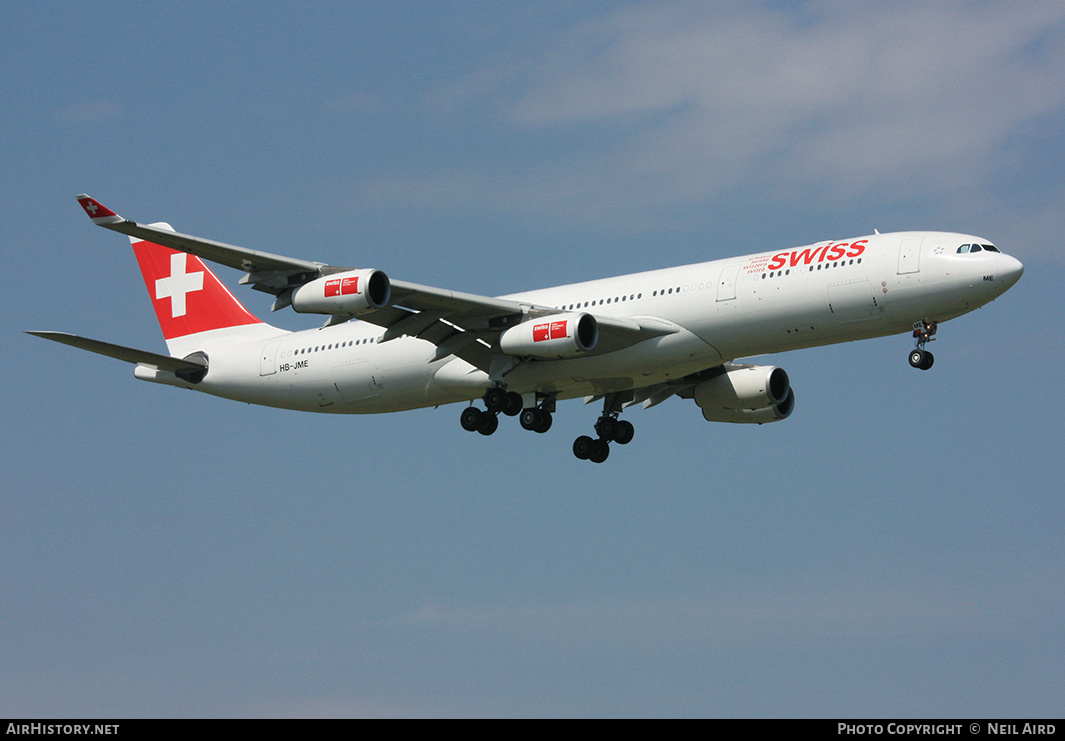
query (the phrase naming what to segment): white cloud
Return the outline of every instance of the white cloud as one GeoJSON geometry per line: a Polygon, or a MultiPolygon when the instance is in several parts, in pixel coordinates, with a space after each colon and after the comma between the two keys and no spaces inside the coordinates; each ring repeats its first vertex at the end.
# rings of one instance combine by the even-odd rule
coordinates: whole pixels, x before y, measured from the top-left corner
{"type": "MultiPolygon", "coordinates": [[[[865,199],[873,189],[916,195],[988,188],[1005,140],[1041,116],[1062,116],[1065,103],[1065,6],[1059,2],[977,3],[958,1],[939,3],[810,3],[797,9],[676,2],[633,5],[568,29],[535,56],[484,69],[435,94],[434,103],[446,100],[450,109],[482,110],[486,103],[516,140],[526,137],[541,155],[532,163],[500,162],[500,169],[463,178],[483,185],[467,192],[473,198],[526,211],[631,217],[642,211],[703,203],[727,191],[757,188],[769,198],[787,198],[799,188],[832,200],[865,199]]],[[[413,191],[455,176],[437,173],[408,179],[413,191]]]]}
{"type": "Polygon", "coordinates": [[[571,31],[562,44],[532,62],[524,91],[501,107],[508,119],[523,126],[564,126],[582,122],[621,125],[643,116],[646,126],[619,150],[632,173],[662,179],[679,177],[703,197],[770,164],[782,173],[861,186],[897,176],[924,174],[935,167],[972,174],[992,156],[1012,127],[1065,105],[1065,88],[1060,85],[1065,69],[1065,7],[1059,3],[1030,4],[1020,13],[1015,5],[957,4],[817,5],[817,18],[800,18],[780,9],[738,13],[711,6],[683,3],[630,9],[571,31]]]}

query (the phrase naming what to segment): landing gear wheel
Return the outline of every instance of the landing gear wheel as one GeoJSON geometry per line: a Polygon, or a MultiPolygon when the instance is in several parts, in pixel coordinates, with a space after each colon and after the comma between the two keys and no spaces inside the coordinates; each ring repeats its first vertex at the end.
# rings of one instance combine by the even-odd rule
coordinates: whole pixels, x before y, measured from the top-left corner
{"type": "Polygon", "coordinates": [[[472,432],[476,431],[480,428],[482,416],[485,414],[480,409],[471,406],[463,410],[460,417],[460,425],[467,431],[472,432]]]}
{"type": "Polygon", "coordinates": [[[585,460],[589,459],[592,447],[596,441],[587,435],[576,438],[573,444],[573,453],[578,459],[585,460]]]}
{"type": "Polygon", "coordinates": [[[589,460],[595,463],[602,463],[608,458],[610,450],[608,442],[601,439],[593,441],[589,451],[589,460]]]}
{"type": "Polygon", "coordinates": [[[503,410],[507,396],[507,392],[502,388],[494,387],[487,390],[483,398],[486,407],[490,413],[497,413],[503,410]]]}
{"type": "Polygon", "coordinates": [[[535,432],[540,433],[546,433],[551,428],[553,420],[552,415],[546,411],[541,410],[541,417],[539,422],[534,429],[535,432]]]}
{"type": "Polygon", "coordinates": [[[612,417],[603,416],[597,421],[595,427],[595,431],[602,440],[609,442],[615,439],[619,430],[619,424],[618,420],[612,417]]]}
{"type": "Polygon", "coordinates": [[[498,417],[495,413],[482,413],[477,430],[480,434],[487,436],[492,435],[498,427],[498,417]]]}
{"type": "Polygon", "coordinates": [[[617,421],[618,429],[614,436],[614,442],[623,445],[628,444],[634,438],[634,427],[631,422],[624,420],[617,421]]]}
{"type": "Polygon", "coordinates": [[[529,408],[521,411],[519,422],[524,429],[541,433],[547,432],[550,428],[552,424],[552,417],[550,413],[538,408],[529,408]]]}
{"type": "Polygon", "coordinates": [[[934,360],[933,354],[929,351],[918,349],[914,349],[909,356],[909,362],[912,367],[924,370],[928,370],[933,366],[934,360]]]}
{"type": "Polygon", "coordinates": [[[519,422],[523,429],[531,431],[535,430],[541,414],[540,410],[536,408],[528,408],[530,409],[525,409],[520,413],[519,422]]]}
{"type": "Polygon", "coordinates": [[[516,392],[506,392],[501,410],[503,414],[513,417],[518,415],[522,412],[523,402],[522,396],[516,392]]]}

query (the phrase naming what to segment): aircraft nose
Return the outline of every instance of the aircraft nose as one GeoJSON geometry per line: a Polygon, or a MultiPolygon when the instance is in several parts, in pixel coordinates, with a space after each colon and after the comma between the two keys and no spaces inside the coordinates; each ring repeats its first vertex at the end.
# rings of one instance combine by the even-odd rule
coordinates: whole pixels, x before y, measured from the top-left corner
{"type": "Polygon", "coordinates": [[[1014,257],[1003,254],[999,254],[998,279],[1007,284],[1007,288],[1015,284],[1021,277],[1024,271],[1024,267],[1022,263],[1014,257]]]}

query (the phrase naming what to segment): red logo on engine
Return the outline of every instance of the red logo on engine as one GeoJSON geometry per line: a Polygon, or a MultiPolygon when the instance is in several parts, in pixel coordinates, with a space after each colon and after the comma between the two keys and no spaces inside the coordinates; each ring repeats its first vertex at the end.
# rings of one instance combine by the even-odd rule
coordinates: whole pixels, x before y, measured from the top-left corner
{"type": "Polygon", "coordinates": [[[568,320],[564,320],[535,325],[533,328],[533,342],[539,342],[553,339],[564,338],[567,336],[567,330],[568,320]]]}
{"type": "Polygon", "coordinates": [[[354,294],[358,294],[358,276],[353,277],[348,277],[326,281],[324,289],[324,297],[330,297],[354,294]]]}

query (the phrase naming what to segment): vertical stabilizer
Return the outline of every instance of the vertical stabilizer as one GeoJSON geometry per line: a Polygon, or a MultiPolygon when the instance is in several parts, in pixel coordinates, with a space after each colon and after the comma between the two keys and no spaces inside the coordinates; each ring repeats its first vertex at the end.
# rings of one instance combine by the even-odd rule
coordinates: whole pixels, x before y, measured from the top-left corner
{"type": "MultiPolygon", "coordinates": [[[[245,308],[198,257],[150,242],[131,237],[132,246],[164,337],[172,353],[188,344],[184,339],[207,332],[264,324],[245,308]]],[[[168,224],[158,223],[151,226],[173,231],[168,224]]]]}

